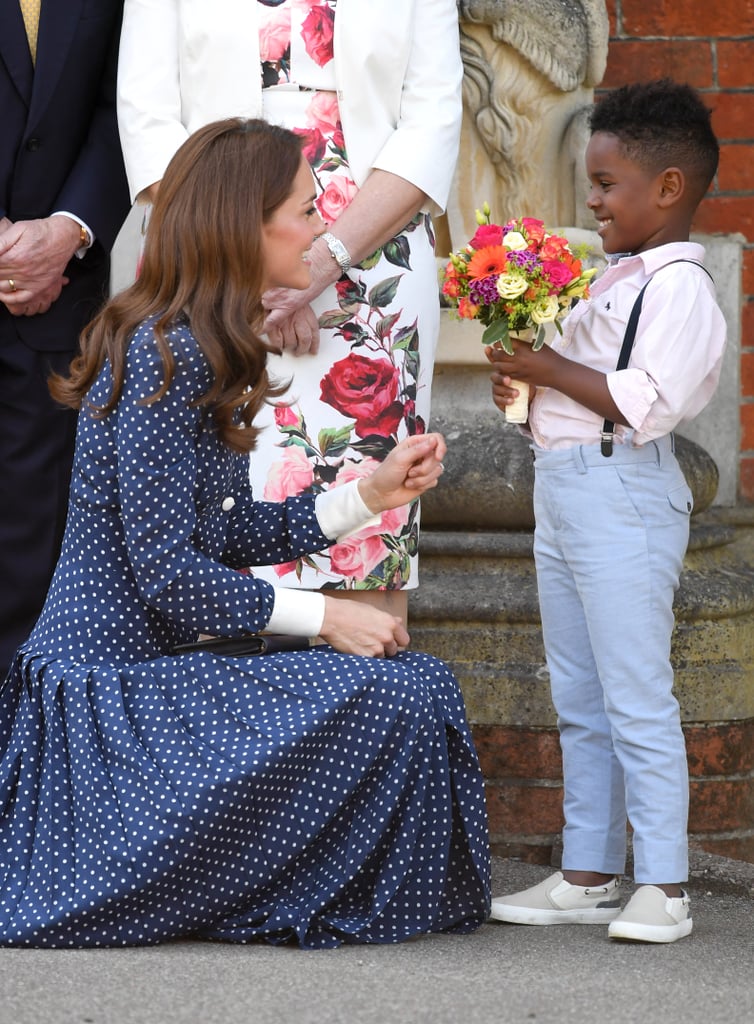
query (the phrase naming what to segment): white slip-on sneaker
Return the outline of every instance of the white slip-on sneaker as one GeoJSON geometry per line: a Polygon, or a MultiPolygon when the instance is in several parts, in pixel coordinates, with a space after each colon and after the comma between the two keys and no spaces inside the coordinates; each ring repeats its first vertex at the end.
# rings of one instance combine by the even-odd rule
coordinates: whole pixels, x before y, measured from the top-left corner
{"type": "Polygon", "coordinates": [[[510,923],[535,925],[572,924],[608,924],[620,913],[620,884],[617,878],[600,885],[585,887],[573,885],[565,881],[562,872],[557,872],[539,884],[526,890],[491,900],[491,919],[510,923]]]}
{"type": "Polygon", "coordinates": [[[642,885],[635,891],[622,913],[609,925],[608,936],[612,939],[651,943],[671,943],[690,934],[693,926],[688,895],[683,890],[681,898],[670,898],[658,887],[651,885],[642,885]]]}

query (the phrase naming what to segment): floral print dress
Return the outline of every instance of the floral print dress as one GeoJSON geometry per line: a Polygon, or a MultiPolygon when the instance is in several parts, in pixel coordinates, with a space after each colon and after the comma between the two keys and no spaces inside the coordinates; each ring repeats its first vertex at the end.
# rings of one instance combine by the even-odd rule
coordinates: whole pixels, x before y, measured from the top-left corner
{"type": "MultiPolygon", "coordinates": [[[[313,305],[322,330],[319,354],[271,356],[269,367],[273,377],[291,381],[285,403],[260,414],[266,428],[251,459],[251,481],[256,496],[279,501],[292,494],[316,493],[369,473],[405,435],[424,432],[429,418],[431,379],[439,320],[438,290],[431,219],[420,213],[404,230],[325,291],[313,305]]],[[[359,191],[350,174],[339,113],[332,56],[336,3],[317,0],[259,0],[264,116],[305,136],[304,150],[320,190],[316,205],[323,220],[331,224],[359,191]]],[[[417,586],[418,501],[410,507],[387,512],[370,527],[353,534],[327,550],[279,566],[253,567],[254,574],[283,586],[310,589],[399,589],[417,586]]]]}

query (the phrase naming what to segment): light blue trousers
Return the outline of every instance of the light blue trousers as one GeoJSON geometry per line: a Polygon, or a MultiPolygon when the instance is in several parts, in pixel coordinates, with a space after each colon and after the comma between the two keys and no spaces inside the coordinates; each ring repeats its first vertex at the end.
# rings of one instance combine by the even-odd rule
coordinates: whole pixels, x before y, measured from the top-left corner
{"type": "Polygon", "coordinates": [[[634,876],[637,883],[673,883],[687,880],[688,769],[678,704],[673,694],[670,642],[674,621],[672,605],[688,540],[692,496],[674,454],[670,435],[639,448],[616,445],[612,457],[603,457],[597,445],[550,451],[535,448],[535,557],[544,640],[563,753],[565,819],[563,868],[621,874],[625,867],[627,817],[633,829],[634,876]]]}

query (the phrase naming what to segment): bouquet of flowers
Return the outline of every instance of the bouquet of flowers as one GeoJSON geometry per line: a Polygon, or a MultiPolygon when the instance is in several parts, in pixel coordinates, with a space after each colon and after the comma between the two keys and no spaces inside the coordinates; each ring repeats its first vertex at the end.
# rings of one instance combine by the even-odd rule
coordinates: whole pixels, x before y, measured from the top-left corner
{"type": "MultiPolygon", "coordinates": [[[[559,321],[567,312],[573,300],[588,295],[588,285],[597,270],[584,268],[581,260],[571,249],[566,239],[547,231],[542,221],[527,217],[516,218],[501,226],[490,222],[490,206],[485,202],[482,209],[475,212],[478,228],[474,236],[464,248],[451,254],[444,272],[442,292],[462,318],[478,320],[487,326],[481,338],[483,345],[498,345],[513,355],[511,337],[530,342],[536,351],[544,344],[545,324],[552,323],[562,332],[559,321]]],[[[506,411],[506,419],[512,422],[525,422],[528,415],[528,384],[516,381],[520,396],[506,411]]]]}

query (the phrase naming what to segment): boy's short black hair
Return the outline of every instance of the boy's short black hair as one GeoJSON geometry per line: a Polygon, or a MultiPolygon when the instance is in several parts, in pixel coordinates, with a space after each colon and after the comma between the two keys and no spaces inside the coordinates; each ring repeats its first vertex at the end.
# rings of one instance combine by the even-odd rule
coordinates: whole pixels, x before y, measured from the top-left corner
{"type": "Polygon", "coordinates": [[[683,171],[692,187],[694,200],[698,203],[706,192],[716,172],[719,159],[719,146],[711,125],[711,113],[695,89],[666,78],[661,80],[626,85],[607,92],[594,107],[590,119],[591,133],[603,132],[615,135],[622,143],[629,157],[652,172],[675,166],[683,171]]]}

